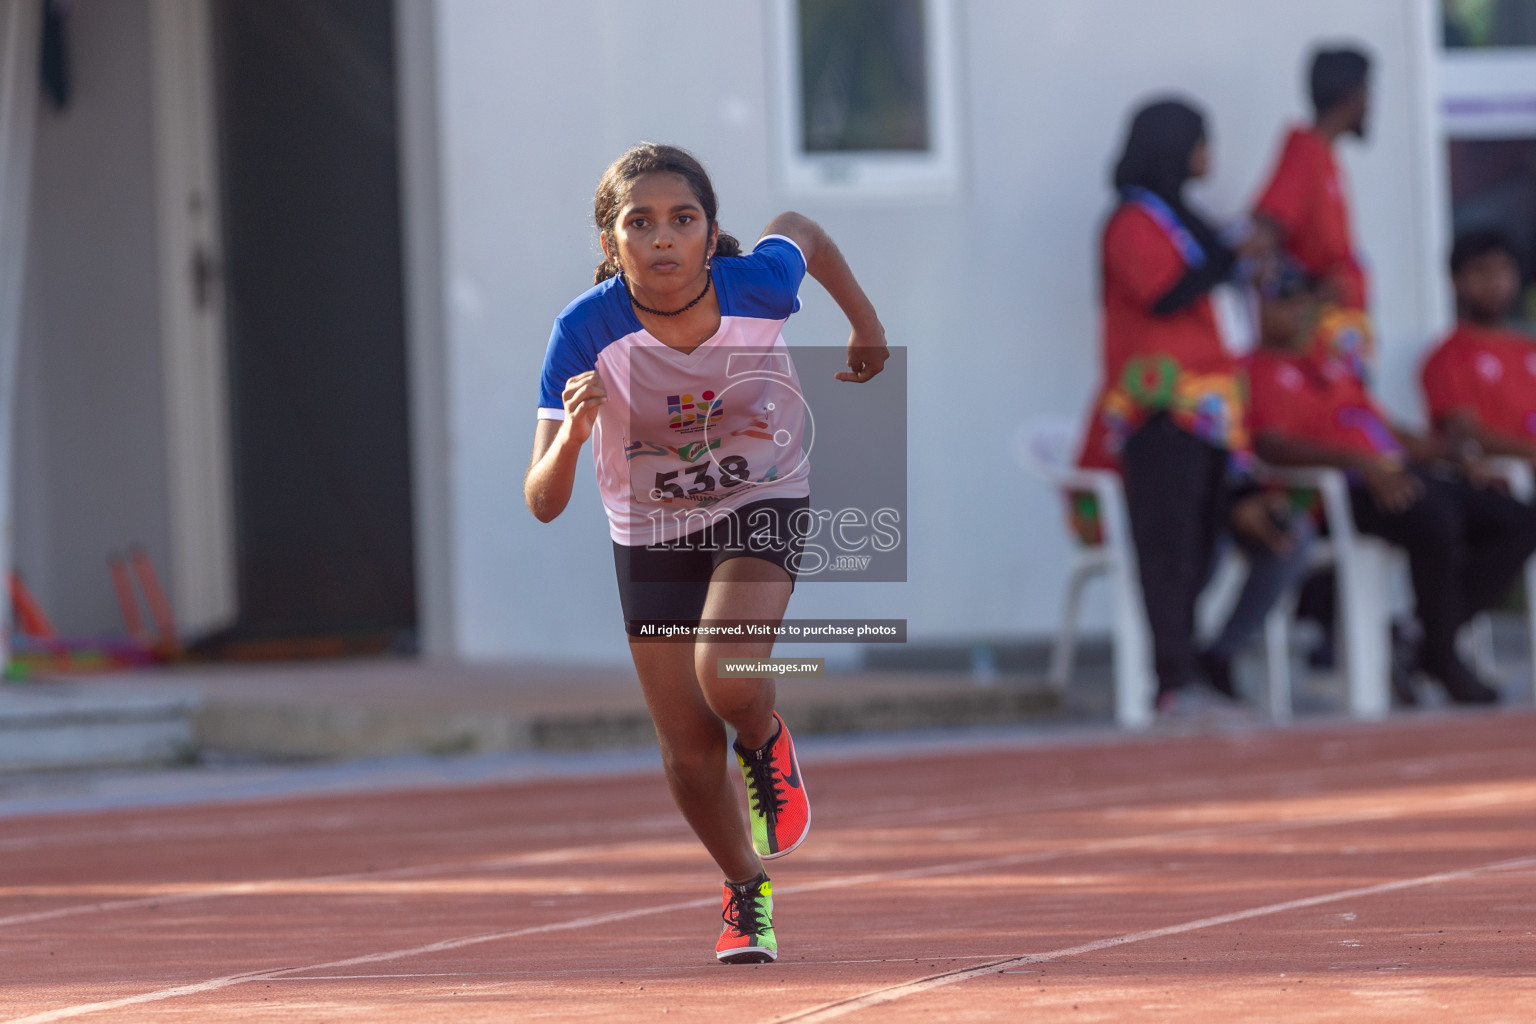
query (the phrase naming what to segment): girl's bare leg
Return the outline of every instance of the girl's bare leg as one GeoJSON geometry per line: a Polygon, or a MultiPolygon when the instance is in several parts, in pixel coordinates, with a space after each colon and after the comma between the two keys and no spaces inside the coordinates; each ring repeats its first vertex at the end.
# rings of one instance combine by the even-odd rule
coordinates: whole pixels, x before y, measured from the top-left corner
{"type": "Polygon", "coordinates": [[[694,645],[684,642],[648,642],[631,640],[630,648],[656,729],[668,784],[678,808],[729,881],[746,883],[762,871],[728,766],[728,744],[725,726],[705,701],[694,671],[694,645]]]}
{"type": "MultiPolygon", "coordinates": [[[[776,727],[773,717],[776,689],[773,678],[720,678],[717,671],[719,658],[749,659],[770,657],[774,645],[772,639],[705,638],[694,644],[695,669],[704,697],[715,714],[734,728],[744,748],[758,749],[772,739],[776,727]]],[[[720,564],[713,574],[703,614],[705,622],[758,622],[775,625],[781,622],[794,586],[787,572],[773,562],[751,557],[735,557],[720,564]]]]}
{"type": "MultiPolygon", "coordinates": [[[[746,882],[762,871],[732,778],[725,722],[736,730],[744,747],[759,748],[772,738],[775,688],[772,679],[720,679],[716,670],[718,657],[757,658],[771,655],[772,640],[673,642],[631,640],[630,649],[657,733],[668,783],[679,809],[729,881],[746,882]]],[[[776,623],[782,618],[793,587],[786,571],[762,559],[740,557],[722,562],[713,575],[703,615],[705,620],[746,620],[776,623]]]]}

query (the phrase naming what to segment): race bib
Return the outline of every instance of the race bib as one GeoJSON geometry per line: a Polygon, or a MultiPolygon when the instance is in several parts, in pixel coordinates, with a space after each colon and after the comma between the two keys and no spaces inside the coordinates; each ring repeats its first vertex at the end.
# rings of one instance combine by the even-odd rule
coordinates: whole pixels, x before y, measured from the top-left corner
{"type": "Polygon", "coordinates": [[[655,508],[705,508],[764,485],[806,475],[811,420],[789,358],[786,353],[718,352],[699,371],[718,370],[712,377],[696,371],[679,380],[633,382],[629,428],[624,449],[632,496],[639,506],[655,508]]]}

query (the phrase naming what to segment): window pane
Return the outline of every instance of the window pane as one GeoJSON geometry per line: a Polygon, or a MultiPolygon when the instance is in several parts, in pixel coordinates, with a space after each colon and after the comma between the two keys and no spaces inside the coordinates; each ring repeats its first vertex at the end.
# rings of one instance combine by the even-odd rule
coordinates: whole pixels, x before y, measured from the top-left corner
{"type": "Polygon", "coordinates": [[[1536,0],[1443,0],[1444,45],[1449,48],[1488,47],[1519,47],[1536,46],[1536,0]]]}
{"type": "Polygon", "coordinates": [[[892,151],[926,151],[930,145],[924,11],[924,0],[798,0],[801,63],[802,143],[805,152],[892,151]]]}
{"type": "Polygon", "coordinates": [[[1491,140],[1451,140],[1450,145],[1451,182],[1454,228],[1457,233],[1477,229],[1496,228],[1506,233],[1517,248],[1523,272],[1524,290],[1520,313],[1522,319],[1536,324],[1536,138],[1491,140]]]}

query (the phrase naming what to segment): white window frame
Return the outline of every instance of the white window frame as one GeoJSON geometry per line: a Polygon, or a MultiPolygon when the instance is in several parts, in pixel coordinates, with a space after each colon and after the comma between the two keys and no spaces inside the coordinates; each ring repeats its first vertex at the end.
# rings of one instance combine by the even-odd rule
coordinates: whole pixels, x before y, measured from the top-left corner
{"type": "Polygon", "coordinates": [[[1536,137],[1536,47],[1457,49],[1443,51],[1440,70],[1444,123],[1448,136],[1455,139],[1508,139],[1536,137]]]}
{"type": "Polygon", "coordinates": [[[928,152],[852,151],[808,154],[803,147],[798,0],[771,0],[776,95],[779,109],[776,134],[778,171],[784,189],[791,194],[821,198],[874,198],[954,195],[961,189],[961,150],[958,33],[955,0],[924,0],[928,117],[930,144],[928,152]]]}

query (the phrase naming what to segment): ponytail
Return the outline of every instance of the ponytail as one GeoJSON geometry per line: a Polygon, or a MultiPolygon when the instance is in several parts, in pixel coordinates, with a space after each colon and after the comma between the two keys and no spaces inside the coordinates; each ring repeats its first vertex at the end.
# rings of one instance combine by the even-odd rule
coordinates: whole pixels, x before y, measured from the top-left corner
{"type": "Polygon", "coordinates": [[[718,235],[713,256],[718,257],[736,257],[742,255],[741,245],[736,238],[721,231],[718,235]]]}

